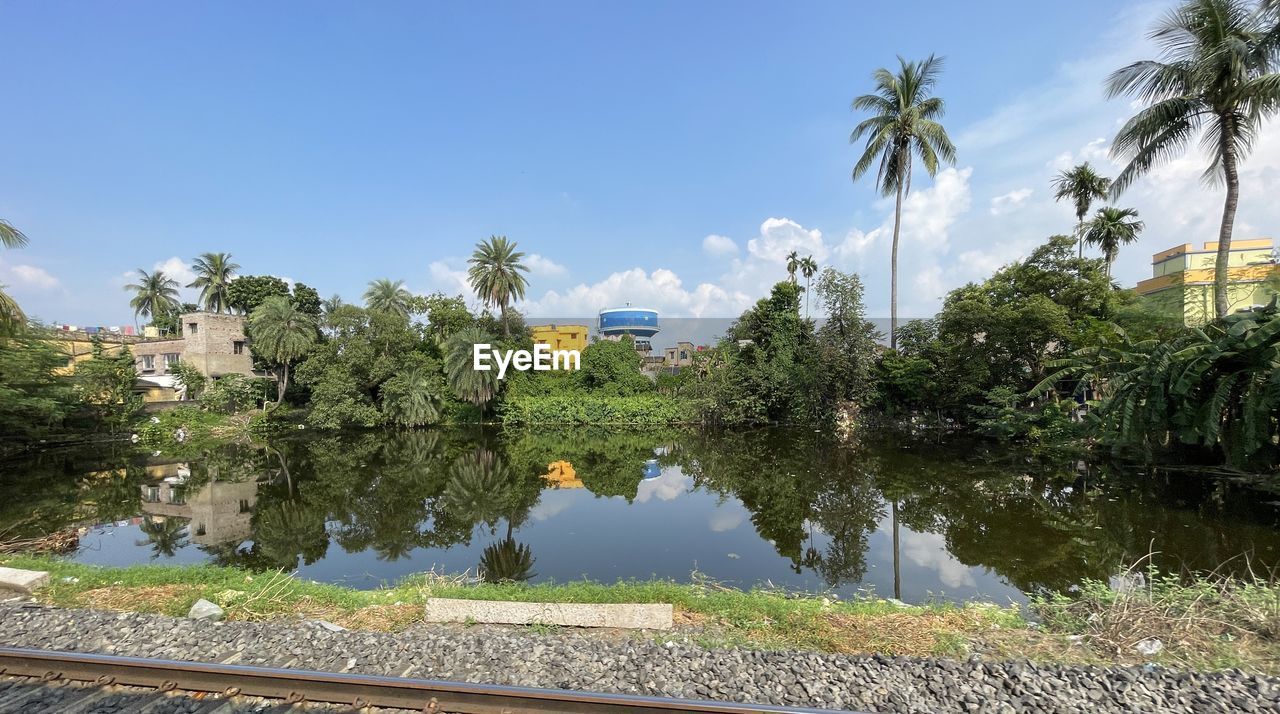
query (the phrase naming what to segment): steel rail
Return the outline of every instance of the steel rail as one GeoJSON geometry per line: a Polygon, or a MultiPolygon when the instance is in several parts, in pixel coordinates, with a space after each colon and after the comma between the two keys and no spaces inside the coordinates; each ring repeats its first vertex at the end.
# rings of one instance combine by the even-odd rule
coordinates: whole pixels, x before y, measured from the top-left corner
{"type": "Polygon", "coordinates": [[[63,680],[127,686],[280,699],[293,703],[310,702],[419,710],[430,714],[452,712],[471,714],[530,714],[550,712],[615,712],[664,714],[675,711],[714,714],[744,714],[754,712],[831,712],[827,710],[534,688],[433,680],[154,659],[111,655],[0,647],[0,675],[38,678],[48,682],[63,680]]]}

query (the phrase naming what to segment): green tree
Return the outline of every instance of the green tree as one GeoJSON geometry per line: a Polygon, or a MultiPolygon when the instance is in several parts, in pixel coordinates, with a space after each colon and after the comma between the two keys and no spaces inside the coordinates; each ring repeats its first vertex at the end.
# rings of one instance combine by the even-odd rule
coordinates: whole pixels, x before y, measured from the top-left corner
{"type": "MultiPolygon", "coordinates": [[[[0,283],[0,337],[16,334],[25,322],[25,315],[16,301],[4,291],[4,286],[0,283]]],[[[0,218],[0,244],[7,248],[20,248],[28,245],[28,239],[21,231],[4,220],[0,218]]]]}
{"type": "Polygon", "coordinates": [[[92,348],[92,358],[77,363],[73,377],[76,393],[80,402],[89,412],[98,425],[113,433],[126,426],[141,407],[141,399],[134,391],[137,375],[133,355],[126,349],[109,350],[100,340],[95,339],[92,348]]]}
{"type": "Polygon", "coordinates": [[[443,377],[438,363],[420,354],[416,354],[416,363],[403,368],[381,387],[382,409],[390,421],[403,426],[414,427],[437,423],[441,419],[440,396],[443,386],[443,377]]]}
{"type": "Polygon", "coordinates": [[[525,254],[516,250],[516,243],[503,236],[493,236],[477,244],[469,263],[468,276],[470,284],[486,306],[498,308],[502,319],[504,337],[509,337],[510,333],[506,319],[507,308],[513,300],[523,299],[527,285],[525,274],[528,269],[521,261],[525,254]]]}
{"type": "Polygon", "coordinates": [[[140,314],[153,319],[159,314],[172,310],[178,306],[178,282],[170,278],[161,270],[150,273],[140,268],[138,268],[138,282],[126,285],[124,289],[134,291],[134,296],[130,301],[130,305],[135,311],[135,321],[140,314]]]}
{"type": "Polygon", "coordinates": [[[805,293],[806,291],[805,303],[806,319],[809,315],[809,295],[812,276],[817,273],[818,265],[811,254],[800,261],[799,267],[806,280],[806,284],[805,293]]]}
{"type": "Polygon", "coordinates": [[[181,315],[199,311],[199,306],[193,303],[183,303],[179,304],[162,304],[154,310],[150,325],[160,330],[162,334],[178,336],[182,332],[181,315]]]}
{"type": "Polygon", "coordinates": [[[468,309],[462,296],[446,296],[441,293],[437,292],[423,298],[422,312],[426,314],[429,328],[432,334],[439,340],[446,340],[458,331],[474,323],[475,319],[468,309]]]}
{"type": "Polygon", "coordinates": [[[828,319],[816,333],[816,343],[819,355],[819,370],[823,384],[822,390],[825,401],[838,403],[851,402],[860,406],[865,404],[872,391],[872,380],[876,358],[876,345],[879,334],[872,323],[865,318],[862,282],[856,274],[841,272],[828,267],[820,276],[816,286],[818,296],[828,312],[828,319]]]}
{"type": "Polygon", "coordinates": [[[935,176],[940,163],[954,164],[955,148],[939,121],[945,112],[943,99],[931,95],[943,66],[943,59],[932,55],[922,62],[909,62],[900,57],[897,75],[882,67],[873,74],[877,91],[854,98],[852,105],[854,110],[871,112],[872,116],[859,123],[851,134],[850,142],[855,143],[865,135],[868,141],[852,173],[853,180],[858,180],[879,160],[877,185],[883,196],[896,195],[894,229],[891,257],[891,308],[890,345],[896,347],[897,329],[897,262],[903,196],[910,191],[913,157],[918,156],[930,178],[935,176]]]}
{"type": "Polygon", "coordinates": [[[241,314],[250,315],[268,298],[278,296],[288,297],[290,293],[288,284],[281,278],[269,275],[242,275],[231,280],[226,290],[228,308],[241,314]]]}
{"type": "Polygon", "coordinates": [[[1121,128],[1112,145],[1112,154],[1128,162],[1112,186],[1113,196],[1158,165],[1178,156],[1197,136],[1212,158],[1203,176],[1208,182],[1225,182],[1226,194],[1219,231],[1215,281],[1215,310],[1220,319],[1229,312],[1227,275],[1233,229],[1239,198],[1238,164],[1247,156],[1265,121],[1280,110],[1280,74],[1276,73],[1280,57],[1274,37],[1273,19],[1248,0],[1188,0],[1169,12],[1149,35],[1162,49],[1162,59],[1138,61],[1113,73],[1106,84],[1109,96],[1130,95],[1146,105],[1121,128]]]}
{"type": "Polygon", "coordinates": [[[1111,186],[1111,180],[1098,174],[1089,163],[1085,162],[1062,172],[1052,180],[1055,201],[1069,200],[1072,204],[1077,218],[1076,236],[1078,243],[1078,257],[1083,258],[1084,234],[1084,225],[1093,201],[1106,199],[1111,186]]]}
{"type": "Polygon", "coordinates": [[[68,356],[43,336],[30,329],[23,328],[12,336],[0,338],[0,452],[32,442],[61,428],[75,402],[69,379],[58,375],[57,370],[67,365],[68,356]]]}
{"type": "Polygon", "coordinates": [[[276,366],[278,378],[277,385],[277,404],[281,403],[288,385],[291,365],[306,354],[315,345],[318,335],[318,328],[314,317],[297,309],[287,297],[277,295],[269,297],[250,315],[248,329],[255,351],[265,359],[276,366]]]}
{"type": "Polygon", "coordinates": [[[409,307],[412,295],[404,286],[404,281],[382,278],[370,282],[363,296],[366,307],[369,311],[395,314],[407,318],[409,314],[409,307]]]}
{"type": "Polygon", "coordinates": [[[492,344],[493,337],[476,326],[469,326],[457,332],[445,343],[445,369],[450,387],[458,398],[483,408],[493,399],[498,390],[496,371],[492,369],[486,371],[474,369],[474,344],[492,344]]]}
{"type": "Polygon", "coordinates": [[[535,559],[528,545],[518,543],[510,537],[486,547],[482,553],[479,567],[483,580],[488,583],[523,582],[534,578],[537,574],[532,569],[535,559]]]}
{"type": "Polygon", "coordinates": [[[801,264],[801,260],[799,257],[798,252],[793,250],[786,257],[786,269],[788,274],[788,278],[792,283],[796,283],[796,273],[801,264]]]}
{"type": "Polygon", "coordinates": [[[641,373],[642,358],[635,348],[633,339],[628,335],[619,340],[599,340],[587,346],[581,355],[581,368],[575,375],[582,386],[589,390],[623,396],[654,391],[654,384],[641,373]]]}
{"type": "Polygon", "coordinates": [[[1084,226],[1082,240],[1101,249],[1103,253],[1106,267],[1105,272],[1108,278],[1121,246],[1136,242],[1145,224],[1137,219],[1138,213],[1135,209],[1129,208],[1108,207],[1101,207],[1092,221],[1084,226]]]}
{"type": "Polygon", "coordinates": [[[231,311],[228,289],[240,266],[232,261],[229,253],[209,253],[201,254],[193,263],[193,269],[197,278],[186,287],[201,289],[199,300],[203,309],[213,312],[231,311]]]}
{"type": "Polygon", "coordinates": [[[300,282],[295,282],[293,286],[292,297],[292,301],[299,311],[313,316],[319,318],[322,313],[322,301],[317,290],[300,282]]]}

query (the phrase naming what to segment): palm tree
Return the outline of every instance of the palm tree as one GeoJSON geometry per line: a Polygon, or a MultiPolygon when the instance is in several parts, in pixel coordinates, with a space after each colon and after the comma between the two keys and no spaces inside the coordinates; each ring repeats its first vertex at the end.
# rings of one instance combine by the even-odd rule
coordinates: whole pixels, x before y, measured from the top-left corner
{"type": "Polygon", "coordinates": [[[130,301],[130,305],[135,311],[135,325],[140,314],[150,318],[160,313],[174,310],[179,307],[178,292],[179,283],[160,270],[150,273],[139,267],[138,272],[139,278],[137,283],[126,285],[123,289],[135,291],[135,295],[130,301]]]}
{"type": "Polygon", "coordinates": [[[179,549],[186,547],[189,543],[188,537],[189,533],[188,522],[171,517],[161,517],[144,516],[143,521],[139,526],[139,531],[148,538],[144,541],[135,541],[136,546],[150,544],[152,548],[152,560],[161,557],[173,557],[179,549]]]}
{"type": "Polygon", "coordinates": [[[1111,74],[1106,85],[1109,96],[1130,95],[1147,104],[1121,128],[1112,145],[1112,155],[1129,161],[1111,187],[1114,195],[1157,165],[1178,156],[1197,135],[1211,160],[1203,176],[1209,182],[1225,181],[1226,195],[1219,231],[1215,276],[1215,310],[1219,319],[1229,311],[1227,284],[1230,245],[1239,196],[1238,163],[1246,157],[1265,120],[1280,110],[1280,53],[1276,50],[1280,42],[1267,11],[1256,11],[1252,0],[1189,0],[1168,13],[1149,35],[1163,48],[1161,60],[1138,61],[1111,74]]]}
{"type": "Polygon", "coordinates": [[[450,386],[457,397],[483,408],[492,399],[497,390],[497,382],[494,370],[483,371],[474,369],[474,344],[492,343],[493,338],[477,326],[469,326],[454,333],[445,343],[445,368],[450,386]]]}
{"type": "Polygon", "coordinates": [[[468,271],[469,283],[486,305],[499,307],[502,319],[504,337],[509,335],[509,328],[506,318],[507,307],[512,300],[524,298],[527,281],[523,273],[527,272],[527,267],[519,261],[526,255],[515,250],[517,244],[503,236],[493,236],[477,244],[476,248],[468,262],[471,266],[468,271]]]}
{"type": "Polygon", "coordinates": [[[0,218],[0,245],[9,248],[18,248],[25,247],[28,243],[28,238],[18,229],[11,224],[0,218]]]}
{"type": "Polygon", "coordinates": [[[384,278],[371,281],[363,296],[367,309],[373,312],[379,312],[398,315],[407,318],[409,314],[409,303],[413,296],[404,286],[404,280],[398,280],[394,281],[384,278]]]}
{"type": "Polygon", "coordinates": [[[439,398],[433,385],[432,374],[423,366],[412,366],[384,383],[382,390],[383,402],[383,410],[392,421],[401,425],[412,427],[428,425],[436,422],[440,419],[439,398]]]}
{"type": "Polygon", "coordinates": [[[482,553],[479,567],[482,579],[487,583],[521,582],[529,580],[538,575],[531,569],[535,560],[528,545],[518,543],[509,536],[503,540],[487,546],[482,553]]]}
{"type": "MultiPolygon", "coordinates": [[[[7,335],[15,333],[20,325],[25,322],[25,315],[16,301],[4,291],[4,286],[0,284],[0,336],[7,335]]],[[[0,244],[8,248],[20,248],[28,245],[28,239],[21,231],[4,220],[0,218],[0,244]]]]}
{"type": "Polygon", "coordinates": [[[240,266],[232,262],[230,253],[204,253],[194,261],[193,269],[198,277],[186,287],[201,287],[200,300],[203,309],[212,312],[221,312],[225,309],[230,311],[230,302],[227,290],[240,266]]]}
{"type": "Polygon", "coordinates": [[[306,354],[316,342],[318,328],[314,316],[297,309],[288,297],[278,295],[267,298],[249,317],[248,331],[253,342],[254,350],[266,360],[277,365],[277,405],[281,403],[288,385],[291,363],[306,354]]]}
{"type": "Polygon", "coordinates": [[[796,272],[800,265],[800,259],[798,255],[798,252],[793,250],[786,256],[786,267],[788,275],[788,279],[794,284],[796,281],[796,272]]]}
{"type": "Polygon", "coordinates": [[[806,319],[809,315],[809,295],[812,276],[817,272],[818,265],[811,255],[799,260],[799,269],[806,279],[805,304],[806,310],[806,319]]]}
{"type": "Polygon", "coordinates": [[[944,103],[941,98],[930,96],[943,66],[943,59],[932,55],[922,62],[909,62],[899,56],[900,69],[896,75],[883,67],[872,74],[876,85],[876,93],[859,96],[851,102],[854,110],[872,112],[872,116],[859,123],[851,134],[850,143],[856,142],[864,135],[868,136],[864,151],[852,171],[854,181],[865,175],[878,158],[877,185],[883,196],[896,195],[894,229],[891,258],[891,317],[890,344],[896,348],[897,313],[897,262],[903,197],[910,191],[913,157],[918,156],[929,176],[934,177],[941,163],[954,164],[955,149],[944,128],[938,121],[944,115],[944,103]]]}
{"type": "Polygon", "coordinates": [[[480,449],[461,456],[453,462],[444,493],[444,501],[452,515],[471,524],[485,524],[492,529],[512,500],[512,477],[504,462],[500,460],[489,450],[480,449]]]}
{"type": "Polygon", "coordinates": [[[1078,243],[1078,257],[1083,259],[1083,246],[1085,242],[1083,237],[1084,223],[1093,201],[1105,199],[1111,186],[1111,180],[1096,173],[1089,163],[1085,162],[1070,169],[1062,171],[1052,182],[1055,201],[1069,200],[1073,203],[1077,220],[1076,235],[1078,243]]]}
{"type": "Polygon", "coordinates": [[[1110,279],[1112,266],[1118,254],[1120,246],[1136,242],[1144,226],[1143,221],[1137,220],[1138,212],[1131,208],[1122,209],[1108,206],[1099,209],[1093,220],[1085,225],[1082,234],[1083,241],[1101,248],[1106,261],[1105,274],[1110,279]]]}

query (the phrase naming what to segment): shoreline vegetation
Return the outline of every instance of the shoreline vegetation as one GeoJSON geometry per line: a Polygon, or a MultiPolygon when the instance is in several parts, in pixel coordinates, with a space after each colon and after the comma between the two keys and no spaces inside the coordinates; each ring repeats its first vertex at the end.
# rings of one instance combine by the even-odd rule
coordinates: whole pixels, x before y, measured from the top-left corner
{"type": "MultiPolygon", "coordinates": [[[[845,600],[831,594],[809,594],[763,588],[741,591],[695,574],[688,585],[668,580],[529,584],[478,582],[466,575],[417,574],[369,591],[319,583],[278,571],[256,572],[210,565],[102,567],[74,563],[52,555],[0,555],[0,566],[49,571],[52,581],[34,596],[35,601],[59,607],[100,609],[184,616],[196,599],[205,598],[224,608],[228,620],[267,621],[324,620],[352,630],[398,632],[421,624],[427,597],[577,603],[670,603],[675,607],[676,631],[641,635],[661,639],[685,639],[707,647],[808,650],[832,653],[922,657],[982,657],[1068,664],[1119,665],[1149,664],[1196,671],[1233,670],[1280,676],[1280,582],[1206,577],[1188,581],[1130,568],[1117,585],[1087,580],[1074,594],[1033,597],[1026,606],[983,602],[906,604],[868,594],[845,600]]],[[[529,631],[546,631],[548,626],[532,625],[529,631]]]]}

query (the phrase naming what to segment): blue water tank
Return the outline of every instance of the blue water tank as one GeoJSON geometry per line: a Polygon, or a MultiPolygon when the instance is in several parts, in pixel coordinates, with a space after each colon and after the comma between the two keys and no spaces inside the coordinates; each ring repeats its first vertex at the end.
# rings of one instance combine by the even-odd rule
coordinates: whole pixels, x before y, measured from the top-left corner
{"type": "Polygon", "coordinates": [[[629,334],[638,339],[648,340],[659,332],[658,315],[656,310],[629,307],[600,310],[598,328],[601,335],[610,336],[629,334]]]}

